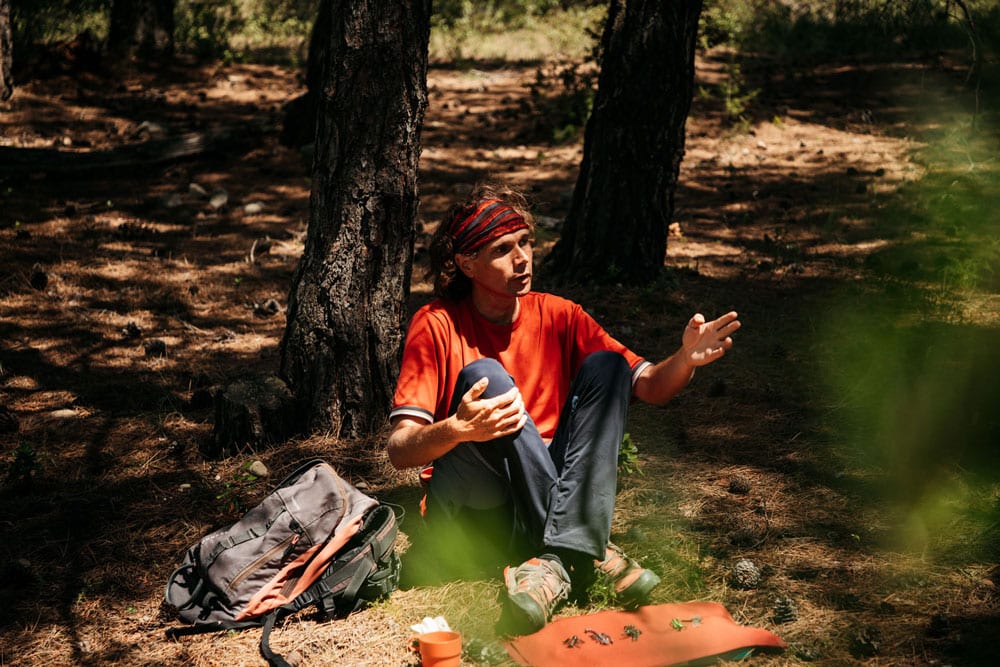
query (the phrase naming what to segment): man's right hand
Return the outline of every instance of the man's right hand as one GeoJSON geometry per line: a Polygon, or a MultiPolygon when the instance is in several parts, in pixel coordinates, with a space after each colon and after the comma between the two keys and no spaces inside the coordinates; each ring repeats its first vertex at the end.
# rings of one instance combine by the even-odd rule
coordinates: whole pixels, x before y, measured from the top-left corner
{"type": "Polygon", "coordinates": [[[424,465],[442,456],[462,442],[483,442],[515,434],[526,424],[528,416],[519,390],[515,387],[497,397],[481,398],[488,385],[488,378],[481,378],[462,397],[455,414],[441,421],[429,423],[407,416],[400,417],[395,420],[386,446],[390,461],[397,469],[405,469],[424,465]]]}
{"type": "Polygon", "coordinates": [[[461,430],[467,435],[466,440],[470,441],[483,442],[515,434],[526,424],[528,415],[524,408],[524,403],[518,388],[514,387],[500,395],[490,398],[481,398],[488,385],[488,378],[484,377],[477,381],[462,397],[455,415],[461,430]]]}

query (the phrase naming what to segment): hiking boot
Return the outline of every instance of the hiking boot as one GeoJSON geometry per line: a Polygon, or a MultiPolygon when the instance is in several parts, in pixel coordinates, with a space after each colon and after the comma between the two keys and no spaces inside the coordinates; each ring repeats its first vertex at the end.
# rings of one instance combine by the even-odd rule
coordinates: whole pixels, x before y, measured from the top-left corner
{"type": "Polygon", "coordinates": [[[626,603],[637,604],[645,601],[651,592],[660,582],[660,577],[650,570],[644,568],[636,561],[625,554],[620,547],[608,541],[605,559],[601,561],[594,561],[596,570],[608,578],[618,599],[626,603]]]}
{"type": "Polygon", "coordinates": [[[509,566],[504,569],[504,576],[511,608],[529,633],[544,627],[551,617],[556,605],[567,597],[571,587],[569,575],[560,563],[546,559],[532,558],[513,569],[509,566]]]}

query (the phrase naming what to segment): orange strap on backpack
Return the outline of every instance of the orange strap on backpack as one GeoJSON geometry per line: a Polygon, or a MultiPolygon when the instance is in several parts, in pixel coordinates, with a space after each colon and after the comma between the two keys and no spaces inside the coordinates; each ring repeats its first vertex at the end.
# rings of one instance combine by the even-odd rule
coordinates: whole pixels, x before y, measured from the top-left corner
{"type": "Polygon", "coordinates": [[[342,525],[326,543],[313,546],[283,568],[249,600],[245,609],[235,620],[240,621],[261,616],[289,602],[308,588],[322,573],[327,564],[336,554],[360,529],[364,517],[359,515],[342,525]]]}

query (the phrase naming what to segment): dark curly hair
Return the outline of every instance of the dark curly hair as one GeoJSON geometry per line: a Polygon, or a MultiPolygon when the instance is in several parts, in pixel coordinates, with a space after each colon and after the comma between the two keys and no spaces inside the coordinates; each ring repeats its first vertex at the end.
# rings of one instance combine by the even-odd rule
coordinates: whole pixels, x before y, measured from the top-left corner
{"type": "Polygon", "coordinates": [[[484,200],[499,199],[507,204],[523,217],[533,232],[534,220],[529,210],[529,203],[523,194],[508,186],[495,183],[478,183],[471,191],[464,201],[452,206],[441,221],[432,237],[429,250],[430,258],[430,266],[424,279],[433,280],[435,296],[457,301],[471,293],[471,281],[459,269],[454,260],[453,240],[449,232],[455,218],[470,216],[484,200]]]}

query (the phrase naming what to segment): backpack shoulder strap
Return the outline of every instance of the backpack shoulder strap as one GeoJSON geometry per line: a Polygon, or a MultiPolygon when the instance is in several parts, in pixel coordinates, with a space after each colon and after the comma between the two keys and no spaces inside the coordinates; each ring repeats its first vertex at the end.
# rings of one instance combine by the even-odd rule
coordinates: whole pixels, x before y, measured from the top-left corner
{"type": "Polygon", "coordinates": [[[340,557],[333,560],[327,569],[317,581],[288,605],[289,610],[297,611],[315,603],[323,613],[337,617],[346,616],[370,601],[386,595],[398,587],[399,571],[399,560],[394,548],[398,530],[394,513],[389,506],[379,505],[365,516],[364,526],[346,547],[340,557]]]}
{"type": "Polygon", "coordinates": [[[269,641],[270,636],[279,615],[279,610],[274,610],[267,615],[264,620],[262,633],[259,645],[259,650],[261,655],[268,663],[270,667],[291,667],[290,663],[287,662],[282,655],[276,653],[270,648],[269,641]]]}

